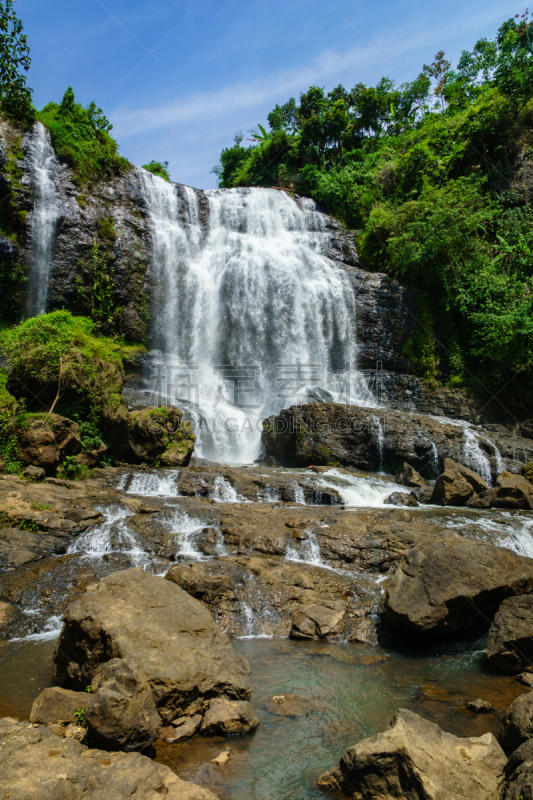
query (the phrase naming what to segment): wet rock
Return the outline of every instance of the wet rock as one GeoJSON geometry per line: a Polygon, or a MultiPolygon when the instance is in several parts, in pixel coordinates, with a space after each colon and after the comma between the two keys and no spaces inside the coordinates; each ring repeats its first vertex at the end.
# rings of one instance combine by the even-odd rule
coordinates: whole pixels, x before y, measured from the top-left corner
{"type": "Polygon", "coordinates": [[[475,472],[455,462],[448,458],[444,459],[444,472],[437,478],[430,502],[439,505],[460,506],[464,505],[475,495],[488,489],[486,482],[475,472]]]}
{"type": "Polygon", "coordinates": [[[412,494],[404,492],[393,492],[384,502],[387,504],[402,506],[418,507],[419,504],[415,497],[412,494]]]}
{"type": "Polygon", "coordinates": [[[508,549],[451,536],[442,540],[416,546],[408,552],[393,576],[386,584],[381,607],[382,621],[391,628],[418,634],[449,635],[486,625],[486,619],[492,619],[504,598],[529,592],[533,589],[533,560],[519,555],[508,549]]]}
{"type": "Polygon", "coordinates": [[[237,700],[249,699],[252,689],[249,679],[250,668],[245,659],[232,648],[227,637],[223,635],[204,606],[174,584],[140,569],[130,569],[115,573],[88,587],[84,595],[70,606],[64,617],[64,623],[54,658],[58,683],[67,687],[81,688],[91,683],[99,667],[112,658],[127,658],[142,672],[148,681],[160,716],[164,723],[170,722],[196,698],[207,706],[207,697],[222,696],[237,700]]]}
{"type": "Polygon", "coordinates": [[[494,711],[494,707],[489,703],[479,698],[467,702],[466,707],[475,713],[480,714],[489,713],[494,711]]]}
{"type": "Polygon", "coordinates": [[[481,737],[459,738],[441,730],[438,726],[407,710],[400,709],[385,732],[364,740],[345,752],[338,765],[322,775],[317,782],[320,789],[341,791],[344,796],[359,800],[381,800],[385,798],[408,797],[412,800],[440,800],[446,798],[461,800],[487,800],[497,789],[506,761],[504,753],[493,735],[488,733],[481,737]]]}
{"type": "Polygon", "coordinates": [[[41,467],[30,465],[25,468],[23,473],[25,477],[38,481],[43,480],[46,476],[45,470],[41,467]]]}
{"type": "Polygon", "coordinates": [[[515,699],[508,708],[504,718],[502,730],[499,735],[499,739],[502,745],[507,751],[511,752],[527,741],[533,738],[533,692],[526,692],[515,699]]]}
{"type": "Polygon", "coordinates": [[[172,567],[165,577],[166,579],[177,583],[192,596],[208,604],[220,606],[221,603],[237,600],[229,576],[223,575],[201,576],[196,579],[187,580],[183,581],[183,576],[187,574],[187,571],[172,567]]]}
{"type": "Polygon", "coordinates": [[[406,462],[404,462],[400,468],[396,471],[395,478],[398,484],[414,488],[420,488],[427,485],[426,480],[418,473],[416,469],[406,462]]]}
{"type": "Polygon", "coordinates": [[[5,796],[17,800],[23,800],[30,797],[35,800],[101,800],[104,793],[106,800],[122,800],[126,797],[132,800],[143,800],[163,796],[169,800],[217,800],[214,794],[208,790],[178,778],[169,768],[138,753],[111,753],[97,749],[89,749],[78,741],[59,737],[43,726],[30,726],[26,723],[11,722],[3,718],[0,722],[0,785],[5,796]]]}
{"type": "Polygon", "coordinates": [[[133,663],[125,659],[116,658],[109,661],[102,666],[93,684],[96,694],[90,695],[85,714],[90,732],[99,746],[109,750],[142,751],[152,745],[159,735],[161,724],[149,685],[146,679],[133,663]]]}
{"type": "Polygon", "coordinates": [[[278,695],[274,696],[267,701],[266,706],[267,712],[275,716],[290,717],[298,717],[303,716],[313,707],[313,703],[309,699],[296,694],[287,694],[283,695],[278,695]]]}
{"type": "Polygon", "coordinates": [[[171,728],[166,728],[164,738],[166,742],[172,744],[189,738],[195,734],[199,729],[202,721],[202,716],[199,714],[191,716],[183,716],[178,718],[172,722],[171,728]]]}
{"type": "MultiPolygon", "coordinates": [[[[468,438],[464,427],[447,423],[421,414],[409,414],[383,409],[371,409],[334,403],[317,403],[312,405],[291,407],[265,421],[262,440],[268,453],[289,466],[334,465],[370,471],[406,462],[424,475],[432,473],[435,465],[435,450],[438,454],[438,467],[442,466],[444,457],[466,465],[472,464],[468,451],[468,438]]],[[[524,461],[533,460],[533,441],[524,439],[509,431],[502,435],[476,427],[469,432],[491,463],[491,473],[495,476],[499,461],[496,455],[496,447],[508,469],[519,472],[523,464],[515,457],[519,451],[524,461]]]]}
{"type": "Polygon", "coordinates": [[[520,475],[516,475],[505,471],[498,476],[496,483],[496,492],[491,506],[497,508],[508,508],[533,509],[533,485],[524,477],[520,475]]]}
{"type": "Polygon", "coordinates": [[[227,735],[246,734],[254,731],[258,727],[259,722],[253,711],[250,701],[231,701],[225,698],[212,699],[201,723],[200,732],[205,735],[227,735]]]}
{"type": "Polygon", "coordinates": [[[487,657],[491,665],[502,672],[513,674],[517,674],[533,663],[533,595],[528,594],[509,598],[503,601],[490,627],[486,652],[487,657]]]}
{"type": "Polygon", "coordinates": [[[524,685],[533,688],[533,673],[529,672],[524,672],[516,676],[518,681],[524,685]]]}
{"type": "Polygon", "coordinates": [[[11,604],[1,601],[0,602],[0,630],[10,622],[13,618],[15,614],[15,610],[11,604]]]}
{"type": "Polygon", "coordinates": [[[322,639],[326,637],[334,631],[344,618],[346,611],[346,605],[339,602],[332,602],[319,605],[315,605],[305,608],[295,617],[290,633],[290,638],[297,639],[322,639]]]}
{"type": "Polygon", "coordinates": [[[77,692],[64,689],[60,687],[51,687],[43,690],[33,703],[30,715],[30,722],[44,724],[71,723],[76,721],[75,714],[78,709],[85,709],[90,699],[90,695],[86,692],[77,692]]]}

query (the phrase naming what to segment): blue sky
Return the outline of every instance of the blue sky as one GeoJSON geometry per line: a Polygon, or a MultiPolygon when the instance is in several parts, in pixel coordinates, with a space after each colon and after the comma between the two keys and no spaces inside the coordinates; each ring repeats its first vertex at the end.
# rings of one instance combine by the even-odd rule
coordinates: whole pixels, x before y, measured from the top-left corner
{"type": "Polygon", "coordinates": [[[68,85],[72,85],[79,103],[97,102],[112,122],[122,154],[141,165],[152,159],[169,161],[173,180],[206,189],[216,185],[215,175],[209,174],[223,147],[230,145],[236,131],[246,131],[264,121],[269,110],[316,83],[329,89],[340,83],[349,88],[361,81],[372,86],[384,74],[400,83],[414,78],[441,48],[455,64],[462,50],[470,47],[482,36],[492,37],[501,22],[525,8],[507,0],[486,3],[479,0],[376,0],[372,3],[347,0],[91,0],[16,0],[15,6],[27,33],[32,54],[32,66],[28,78],[37,108],[52,100],[59,101],[68,85]]]}

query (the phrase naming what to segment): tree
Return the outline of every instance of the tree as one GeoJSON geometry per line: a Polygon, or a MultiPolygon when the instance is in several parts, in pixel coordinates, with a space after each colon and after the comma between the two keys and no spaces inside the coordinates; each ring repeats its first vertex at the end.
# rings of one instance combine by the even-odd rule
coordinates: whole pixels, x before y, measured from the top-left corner
{"type": "Polygon", "coordinates": [[[0,88],[2,108],[11,116],[21,121],[29,121],[33,116],[34,111],[31,96],[31,90],[26,85],[26,79],[22,71],[27,72],[31,63],[27,38],[23,33],[23,26],[13,10],[13,0],[0,0],[0,88]]]}
{"type": "Polygon", "coordinates": [[[444,89],[448,73],[451,67],[451,62],[445,59],[445,52],[441,50],[435,56],[434,60],[430,66],[424,64],[423,71],[427,76],[436,80],[436,85],[432,93],[440,100],[441,106],[444,109],[445,100],[444,89]]]}

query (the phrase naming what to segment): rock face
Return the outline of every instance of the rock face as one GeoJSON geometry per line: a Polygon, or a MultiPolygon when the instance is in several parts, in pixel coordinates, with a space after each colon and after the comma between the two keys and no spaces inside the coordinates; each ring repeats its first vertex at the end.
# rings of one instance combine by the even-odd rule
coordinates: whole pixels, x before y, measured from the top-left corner
{"type": "Polygon", "coordinates": [[[517,674],[533,663],[533,595],[525,595],[508,598],[502,603],[490,627],[486,652],[487,657],[492,666],[505,673],[517,674]]]}
{"type": "Polygon", "coordinates": [[[364,408],[333,403],[316,403],[282,410],[280,414],[265,421],[262,439],[268,455],[289,466],[332,465],[368,470],[383,469],[394,473],[405,461],[425,477],[435,477],[443,466],[443,459],[448,458],[467,467],[480,469],[474,462],[471,452],[473,441],[478,449],[476,460],[496,477],[501,461],[515,473],[520,473],[523,463],[530,460],[533,455],[533,440],[521,438],[504,428],[495,433],[481,428],[469,429],[462,425],[445,423],[421,414],[406,415],[396,411],[364,408]],[[520,447],[520,462],[516,459],[520,447]]]}
{"type": "Polygon", "coordinates": [[[409,711],[400,709],[387,730],[363,741],[346,751],[337,766],[322,775],[318,782],[319,788],[337,790],[352,800],[392,800],[400,797],[415,800],[487,800],[497,788],[506,762],[504,753],[493,735],[488,733],[481,737],[459,738],[443,731],[436,725],[409,711]]]}
{"type": "Polygon", "coordinates": [[[533,587],[533,560],[507,549],[454,537],[439,541],[430,542],[410,550],[391,579],[387,582],[381,608],[382,621],[392,628],[417,634],[450,635],[481,626],[486,629],[487,619],[491,620],[504,598],[531,591],[533,587]]]}
{"type": "Polygon", "coordinates": [[[112,574],[98,583],[91,585],[80,599],[72,604],[66,613],[55,656],[56,678],[59,684],[67,687],[82,688],[91,683],[101,665],[112,659],[125,658],[132,662],[147,679],[162,722],[169,723],[181,713],[188,714],[190,705],[194,703],[193,713],[205,711],[211,698],[221,696],[234,700],[248,700],[252,690],[249,680],[250,668],[245,659],[233,649],[204,606],[174,584],[139,569],[131,569],[112,574]]]}
{"type": "Polygon", "coordinates": [[[96,749],[89,749],[77,741],[58,737],[44,726],[34,726],[2,719],[0,723],[0,785],[3,797],[18,800],[101,800],[105,796],[106,800],[148,800],[162,796],[170,800],[217,800],[216,796],[208,790],[180,779],[168,768],[138,753],[111,753],[96,749]]]}
{"type": "Polygon", "coordinates": [[[503,726],[499,736],[502,746],[510,752],[515,750],[524,743],[533,738],[533,692],[527,692],[515,699],[509,707],[504,718],[503,726]]]}
{"type": "Polygon", "coordinates": [[[85,717],[91,734],[99,745],[109,750],[142,751],[151,746],[158,737],[161,729],[161,723],[148,682],[141,672],[130,662],[124,659],[113,659],[103,665],[95,680],[96,694],[89,696],[85,713],[85,717]]]}
{"type": "Polygon", "coordinates": [[[464,505],[474,496],[489,489],[486,482],[476,473],[466,467],[456,463],[447,457],[444,461],[444,472],[437,478],[430,503],[440,505],[460,506],[464,505]]]}
{"type": "Polygon", "coordinates": [[[426,485],[426,481],[411,465],[406,462],[404,462],[400,468],[396,472],[395,477],[398,484],[414,488],[419,488],[426,485]]]}

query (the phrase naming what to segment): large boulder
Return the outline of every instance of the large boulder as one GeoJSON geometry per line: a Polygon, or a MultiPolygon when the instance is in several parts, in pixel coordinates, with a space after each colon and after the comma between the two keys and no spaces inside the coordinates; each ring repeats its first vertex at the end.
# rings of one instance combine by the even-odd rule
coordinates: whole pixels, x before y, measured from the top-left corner
{"type": "Polygon", "coordinates": [[[518,555],[514,551],[450,535],[436,541],[421,543],[409,551],[392,577],[386,584],[381,607],[382,621],[389,627],[418,634],[454,634],[478,627],[486,629],[487,621],[492,619],[503,600],[510,596],[528,593],[533,590],[533,559],[518,555]]]}
{"type": "Polygon", "coordinates": [[[533,663],[533,595],[524,595],[508,598],[502,603],[490,627],[486,652],[487,657],[492,666],[505,673],[517,674],[533,663]]]}
{"type": "Polygon", "coordinates": [[[200,730],[204,735],[213,735],[217,734],[224,735],[246,734],[252,732],[258,727],[259,723],[250,703],[246,701],[230,701],[225,698],[213,698],[202,722],[200,730]]]}
{"type": "Polygon", "coordinates": [[[209,790],[180,779],[171,769],[138,753],[111,753],[96,749],[89,749],[78,741],[58,737],[47,727],[0,719],[0,795],[7,800],[87,800],[149,800],[165,796],[165,800],[217,800],[216,796],[209,790]]]}
{"type": "Polygon", "coordinates": [[[530,739],[517,748],[511,755],[506,765],[504,773],[505,777],[500,787],[499,795],[494,800],[533,800],[533,739],[530,739]]]}
{"type": "Polygon", "coordinates": [[[406,462],[404,462],[401,467],[397,469],[395,476],[396,482],[401,485],[413,488],[420,488],[427,485],[426,481],[415,468],[406,462]]]}
{"type": "Polygon", "coordinates": [[[533,738],[533,692],[526,692],[515,699],[508,708],[504,718],[502,729],[499,735],[500,742],[504,748],[511,752],[517,749],[520,745],[533,738]]]}
{"type": "Polygon", "coordinates": [[[438,505],[462,506],[475,495],[488,489],[486,482],[479,475],[468,468],[455,462],[449,458],[444,458],[444,471],[437,479],[433,491],[431,502],[438,505]]]}
{"type": "Polygon", "coordinates": [[[93,684],[97,691],[89,696],[85,712],[85,719],[96,742],[105,749],[131,751],[142,751],[151,746],[158,737],[161,729],[161,723],[148,682],[134,664],[124,659],[112,659],[103,665],[93,684]]]}
{"type": "Polygon", "coordinates": [[[104,429],[112,445],[113,453],[119,458],[131,463],[152,463],[156,461],[163,466],[186,466],[189,462],[194,449],[195,438],[190,423],[184,420],[182,411],[174,406],[156,408],[148,405],[145,409],[128,412],[122,407],[112,416],[108,416],[104,421],[104,429]]]}
{"type": "Polygon", "coordinates": [[[48,475],[54,473],[58,465],[65,457],[79,454],[82,450],[82,443],[79,437],[79,424],[57,414],[41,414],[30,419],[25,426],[18,426],[17,431],[17,456],[24,465],[30,465],[42,469],[48,475]]]}
{"type": "Polygon", "coordinates": [[[495,738],[490,732],[480,737],[459,738],[441,730],[438,726],[407,710],[400,709],[386,731],[364,740],[346,751],[337,766],[322,775],[318,782],[319,788],[339,791],[351,800],[395,800],[402,797],[411,800],[487,800],[497,788],[507,759],[495,738]]]}
{"type": "Polygon", "coordinates": [[[480,493],[478,497],[473,497],[468,503],[469,506],[477,508],[490,508],[523,509],[528,510],[533,509],[533,484],[524,476],[504,471],[497,478],[495,486],[480,493]]]}
{"type": "Polygon", "coordinates": [[[207,608],[173,583],[137,568],[114,573],[88,588],[84,595],[70,606],[64,617],[64,623],[54,657],[57,681],[60,685],[76,689],[84,688],[91,683],[101,665],[114,658],[129,659],[148,680],[161,720],[168,724],[195,701],[195,713],[205,711],[212,697],[223,696],[233,700],[246,700],[250,698],[252,687],[249,680],[250,667],[245,659],[232,648],[230,642],[214,622],[207,608]]]}

